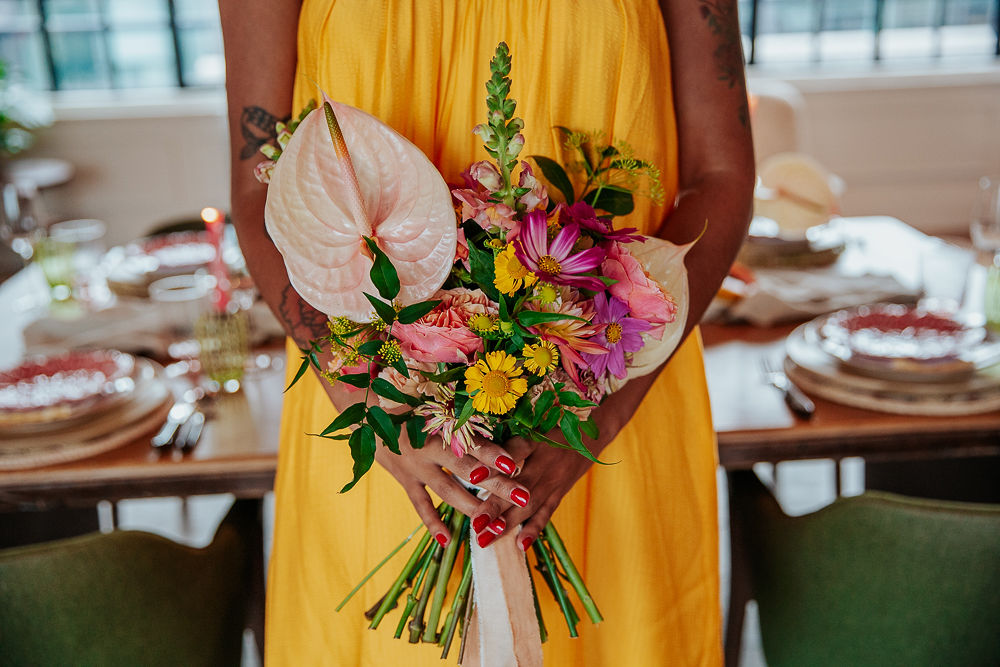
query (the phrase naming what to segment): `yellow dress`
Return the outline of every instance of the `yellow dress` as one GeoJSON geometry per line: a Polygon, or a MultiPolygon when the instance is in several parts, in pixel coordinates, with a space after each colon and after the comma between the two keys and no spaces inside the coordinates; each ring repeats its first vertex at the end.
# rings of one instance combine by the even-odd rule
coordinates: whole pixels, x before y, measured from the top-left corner
{"type": "MultiPolygon", "coordinates": [[[[552,2],[541,0],[306,0],[301,14],[296,109],[323,87],[333,98],[372,113],[409,138],[429,156],[451,183],[470,162],[487,158],[471,128],[484,120],[488,62],[499,40],[510,44],[513,60],[511,94],[526,125],[524,155],[560,155],[555,124],[583,130],[604,129],[613,139],[631,142],[639,156],[661,166],[668,203],[677,189],[677,156],[668,46],[656,0],[591,0],[552,2]]],[[[714,442],[699,339],[692,335],[661,374],[630,423],[603,455],[620,464],[592,469],[564,499],[553,517],[607,620],[598,626],[582,621],[580,638],[569,639],[557,606],[544,591],[540,596],[550,637],[544,648],[547,665],[721,665],[721,645],[714,442]]],[[[402,488],[377,465],[349,494],[337,492],[350,477],[351,461],[347,445],[305,436],[332,420],[332,407],[315,377],[309,373],[286,397],[276,489],[276,520],[267,596],[267,663],[270,667],[328,665],[441,665],[439,650],[392,639],[395,615],[377,631],[368,631],[362,614],[386,589],[402,563],[394,560],[339,614],[333,609],[346,593],[419,522],[402,488]]],[[[637,197],[637,211],[624,222],[653,234],[668,210],[637,197]]]]}

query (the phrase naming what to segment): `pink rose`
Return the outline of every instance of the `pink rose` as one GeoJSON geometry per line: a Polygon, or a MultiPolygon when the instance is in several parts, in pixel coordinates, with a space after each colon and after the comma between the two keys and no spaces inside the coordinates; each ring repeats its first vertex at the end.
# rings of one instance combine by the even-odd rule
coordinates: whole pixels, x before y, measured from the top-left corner
{"type": "MultiPolygon", "coordinates": [[[[640,262],[621,243],[613,242],[609,245],[608,254],[601,266],[601,274],[606,277],[618,281],[607,289],[611,294],[627,304],[632,314],[655,325],[661,325],[673,322],[676,316],[677,307],[672,298],[664,292],[660,285],[648,275],[640,262]]],[[[662,333],[663,326],[655,326],[649,333],[658,338],[662,333]]]]}
{"type": "Polygon", "coordinates": [[[468,327],[469,319],[478,314],[497,315],[498,307],[482,291],[455,288],[441,291],[433,297],[442,301],[435,309],[416,322],[409,324],[395,324],[391,332],[399,340],[402,353],[405,357],[421,362],[470,363],[475,353],[483,349],[483,340],[468,327]]]}

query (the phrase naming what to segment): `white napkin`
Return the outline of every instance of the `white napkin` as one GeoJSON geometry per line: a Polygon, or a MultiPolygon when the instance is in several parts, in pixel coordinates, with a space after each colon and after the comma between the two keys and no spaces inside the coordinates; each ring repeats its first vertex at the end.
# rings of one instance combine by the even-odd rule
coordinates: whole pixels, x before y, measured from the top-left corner
{"type": "Polygon", "coordinates": [[[881,301],[914,302],[918,296],[917,291],[906,287],[891,275],[878,275],[868,274],[851,276],[840,274],[834,266],[820,269],[800,270],[790,269],[761,269],[756,272],[756,282],[748,295],[729,309],[730,318],[746,320],[756,326],[766,327],[782,322],[803,320],[844,308],[881,301]]]}

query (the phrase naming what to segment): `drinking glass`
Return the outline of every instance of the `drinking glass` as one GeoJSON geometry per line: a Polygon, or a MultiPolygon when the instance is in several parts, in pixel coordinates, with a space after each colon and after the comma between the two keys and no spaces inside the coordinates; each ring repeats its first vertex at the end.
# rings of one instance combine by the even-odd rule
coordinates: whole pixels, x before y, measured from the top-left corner
{"type": "Polygon", "coordinates": [[[107,228],[103,221],[92,219],[74,219],[51,224],[48,229],[48,241],[65,246],[71,247],[72,283],[73,296],[85,303],[99,302],[106,291],[106,283],[99,268],[106,249],[105,237],[107,228]]]}
{"type": "Polygon", "coordinates": [[[198,344],[195,333],[195,322],[210,308],[209,299],[211,284],[208,276],[196,274],[165,277],[152,283],[148,287],[150,298],[156,306],[159,318],[170,339],[168,346],[168,355],[176,359],[192,359],[198,356],[198,344]]]}
{"type": "Polygon", "coordinates": [[[979,178],[977,195],[970,224],[970,235],[975,246],[979,250],[990,255],[991,259],[987,274],[984,299],[984,312],[987,325],[992,331],[1000,333],[1000,176],[985,177],[979,178]]]}
{"type": "Polygon", "coordinates": [[[246,313],[242,311],[231,312],[218,312],[210,311],[202,314],[195,323],[195,332],[199,345],[199,358],[203,371],[210,381],[227,392],[233,392],[239,389],[249,349],[249,329],[246,313]]]}
{"type": "Polygon", "coordinates": [[[12,183],[5,183],[0,188],[0,240],[26,261],[32,259],[35,245],[42,235],[42,230],[39,222],[40,206],[36,189],[32,186],[23,185],[19,186],[12,183]]]}

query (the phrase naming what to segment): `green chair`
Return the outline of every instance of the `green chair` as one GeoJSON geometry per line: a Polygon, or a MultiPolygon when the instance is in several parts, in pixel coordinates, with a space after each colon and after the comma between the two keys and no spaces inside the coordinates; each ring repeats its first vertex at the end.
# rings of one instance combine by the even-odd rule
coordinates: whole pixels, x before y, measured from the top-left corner
{"type": "Polygon", "coordinates": [[[750,470],[730,474],[730,487],[749,562],[751,597],[757,600],[764,653],[770,667],[836,665],[858,667],[874,665],[993,667],[1000,665],[1000,506],[923,500],[877,492],[841,499],[814,513],[796,518],[785,515],[772,495],[750,470]]]}
{"type": "Polygon", "coordinates": [[[216,666],[240,664],[243,632],[247,618],[248,581],[252,575],[255,520],[252,506],[237,502],[219,527],[211,544],[203,549],[190,548],[149,533],[130,531],[88,535],[35,546],[13,548],[0,552],[0,665],[73,665],[216,666]]]}

